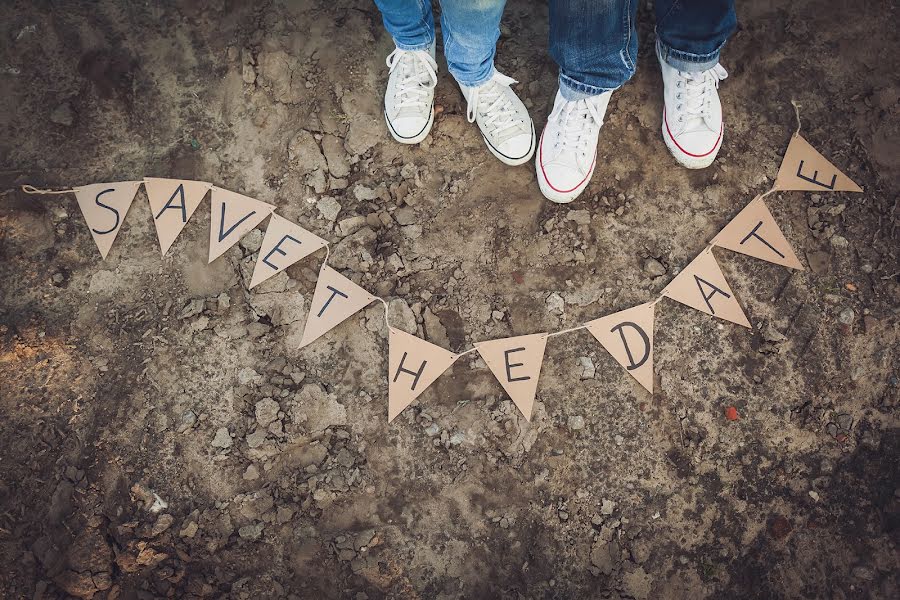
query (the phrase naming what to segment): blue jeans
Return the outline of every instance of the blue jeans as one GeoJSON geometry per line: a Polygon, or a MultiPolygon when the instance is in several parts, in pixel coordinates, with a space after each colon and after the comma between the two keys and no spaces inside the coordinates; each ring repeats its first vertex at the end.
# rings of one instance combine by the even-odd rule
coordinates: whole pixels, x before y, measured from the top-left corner
{"type": "MultiPolygon", "coordinates": [[[[563,96],[572,100],[618,88],[634,75],[637,54],[636,13],[638,0],[550,0],[550,53],[559,66],[559,85],[563,96]]],[[[664,61],[681,71],[699,71],[709,69],[718,62],[719,52],[736,25],[734,0],[655,0],[657,47],[664,61]]],[[[440,0],[445,54],[451,74],[463,85],[476,86],[486,82],[493,75],[493,62],[505,0],[440,0]]],[[[382,14],[384,24],[398,48],[410,50],[428,49],[435,40],[433,16],[429,0],[374,0],[382,14]]]]}
{"type": "MultiPolygon", "coordinates": [[[[469,87],[479,86],[490,80],[494,72],[494,61],[497,41],[500,35],[499,25],[506,0],[440,0],[441,12],[440,20],[444,42],[444,54],[448,64],[448,70],[460,84],[469,87]]],[[[393,39],[397,47],[404,50],[427,50],[435,42],[435,27],[430,0],[374,0],[380,11],[386,29],[393,39]]]]}
{"type": "MultiPolygon", "coordinates": [[[[638,0],[550,0],[550,54],[560,67],[559,82],[561,94],[569,100],[596,95],[619,87],[631,78],[635,71],[638,43],[635,25],[638,0]]],[[[663,60],[678,70],[692,72],[707,70],[717,64],[722,46],[736,27],[734,0],[655,0],[657,48],[663,60]]]]}

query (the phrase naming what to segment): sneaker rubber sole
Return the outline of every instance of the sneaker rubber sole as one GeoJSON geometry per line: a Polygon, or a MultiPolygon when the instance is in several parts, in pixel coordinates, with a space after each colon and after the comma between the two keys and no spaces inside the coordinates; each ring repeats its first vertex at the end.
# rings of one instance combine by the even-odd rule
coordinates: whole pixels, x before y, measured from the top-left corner
{"type": "Polygon", "coordinates": [[[413,136],[408,137],[400,136],[394,129],[389,118],[388,117],[386,111],[383,112],[388,129],[392,136],[397,142],[410,145],[417,144],[424,140],[429,133],[433,125],[434,119],[434,108],[432,104],[431,113],[428,120],[421,131],[413,136]]]}
{"type": "Polygon", "coordinates": [[[531,122],[531,139],[529,148],[526,154],[520,157],[510,157],[500,152],[493,147],[484,134],[482,134],[483,139],[488,149],[497,159],[506,164],[512,166],[519,166],[529,161],[534,154],[535,148],[535,134],[533,122],[531,122]]]}
{"type": "Polygon", "coordinates": [[[714,147],[708,152],[702,155],[691,154],[685,151],[681,148],[670,134],[666,119],[666,114],[664,109],[661,132],[666,146],[670,153],[681,166],[690,169],[702,169],[711,165],[714,161],[721,147],[724,135],[724,124],[719,136],[714,147]]]}
{"type": "MultiPolygon", "coordinates": [[[[575,187],[567,191],[560,191],[552,186],[545,176],[543,167],[541,164],[541,158],[540,153],[535,162],[537,180],[541,191],[545,198],[557,204],[566,204],[575,200],[584,190],[591,181],[596,165],[596,155],[589,171],[583,180],[575,187]]],[[[542,144],[543,133],[540,140],[542,144]]]]}

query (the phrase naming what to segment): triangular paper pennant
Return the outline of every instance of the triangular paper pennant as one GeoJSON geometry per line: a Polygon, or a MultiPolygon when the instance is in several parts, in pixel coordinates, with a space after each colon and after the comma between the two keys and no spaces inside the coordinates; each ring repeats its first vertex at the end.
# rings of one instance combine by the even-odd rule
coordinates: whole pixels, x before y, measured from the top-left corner
{"type": "Polygon", "coordinates": [[[390,422],[398,415],[457,360],[458,355],[400,330],[389,328],[389,358],[388,362],[389,394],[388,418],[390,422]]]}
{"type": "Polygon", "coordinates": [[[251,230],[274,211],[276,207],[272,205],[237,193],[213,186],[212,193],[210,231],[209,259],[210,263],[239,241],[242,236],[251,230]]]}
{"type": "Polygon", "coordinates": [[[303,348],[366,306],[377,298],[342,275],[327,265],[323,264],[317,283],[312,302],[299,347],[303,348]]]}
{"type": "Polygon", "coordinates": [[[326,245],[326,241],[294,223],[278,215],[273,213],[268,225],[262,242],[250,285],[250,289],[326,245]]]}
{"type": "Polygon", "coordinates": [[[750,328],[750,324],[710,250],[706,249],[702,252],[670,282],[663,292],[665,296],[700,311],[732,322],[750,328]]]}
{"type": "Polygon", "coordinates": [[[198,181],[157,178],[145,178],[144,183],[159,241],[162,254],[164,256],[206,195],[212,184],[198,181]]]}
{"type": "Polygon", "coordinates": [[[758,196],[733,218],[713,240],[713,245],[787,267],[802,270],[803,268],[761,197],[758,196]]]}
{"type": "Polygon", "coordinates": [[[620,365],[648,391],[652,394],[654,377],[653,364],[654,303],[646,303],[599,318],[585,324],[590,332],[620,365]]]}
{"type": "Polygon", "coordinates": [[[91,184],[74,188],[75,195],[89,229],[104,260],[120,230],[129,209],[142,181],[124,181],[120,182],[91,184]]]}
{"type": "Polygon", "coordinates": [[[825,158],[802,137],[798,134],[794,134],[786,151],[775,182],[774,189],[783,190],[817,191],[821,192],[836,191],[863,192],[860,187],[825,158]]]}
{"type": "Polygon", "coordinates": [[[548,335],[541,333],[487,341],[474,344],[480,355],[526,419],[530,422],[548,335]]]}

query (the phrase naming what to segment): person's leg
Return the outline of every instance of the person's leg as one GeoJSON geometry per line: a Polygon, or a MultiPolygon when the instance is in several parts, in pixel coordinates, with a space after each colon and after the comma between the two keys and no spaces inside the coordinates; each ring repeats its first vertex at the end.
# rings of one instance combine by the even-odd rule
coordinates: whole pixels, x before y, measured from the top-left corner
{"type": "Polygon", "coordinates": [[[547,199],[560,203],[572,202],[587,187],[595,169],[598,138],[612,92],[630,79],[634,73],[638,47],[635,24],[637,0],[550,0],[550,53],[559,66],[559,89],[538,146],[535,168],[540,189],[547,199]]]}
{"type": "Polygon", "coordinates": [[[396,48],[388,57],[386,62],[390,70],[385,97],[385,119],[390,133],[399,142],[412,145],[421,141],[428,135],[433,123],[434,114],[433,105],[434,90],[437,80],[437,65],[435,61],[435,28],[430,2],[426,0],[374,0],[380,11],[386,29],[393,38],[396,48]]]}
{"type": "Polygon", "coordinates": [[[499,26],[506,0],[441,0],[441,24],[448,69],[457,81],[467,102],[467,115],[470,122],[477,122],[489,150],[501,161],[510,165],[517,165],[528,161],[535,150],[533,125],[526,108],[509,86],[516,82],[496,71],[493,63],[500,34],[499,26]]]}
{"type": "Polygon", "coordinates": [[[728,37],[736,27],[734,0],[656,0],[655,5],[657,16],[657,55],[660,63],[664,86],[664,106],[662,122],[663,139],[676,161],[688,168],[703,168],[710,165],[717,155],[724,138],[724,127],[718,90],[719,82],[727,76],[725,69],[719,65],[719,54],[728,37]]]}

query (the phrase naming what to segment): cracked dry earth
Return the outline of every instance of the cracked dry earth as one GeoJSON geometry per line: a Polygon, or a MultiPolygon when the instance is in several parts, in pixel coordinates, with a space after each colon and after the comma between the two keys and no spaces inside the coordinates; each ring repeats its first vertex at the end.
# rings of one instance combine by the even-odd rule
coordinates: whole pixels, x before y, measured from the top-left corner
{"type": "MultiPolygon", "coordinates": [[[[390,41],[369,2],[6,2],[0,9],[3,97],[0,229],[0,590],[2,598],[691,598],[898,598],[898,399],[898,41],[896,4],[881,0],[853,5],[853,15],[824,0],[740,4],[741,25],[722,57],[732,76],[722,85],[728,132],[717,164],[697,173],[676,168],[660,140],[661,86],[652,51],[651,11],[640,5],[640,72],[614,98],[599,144],[601,162],[585,195],[570,206],[554,206],[540,197],[531,165],[508,169],[490,157],[442,63],[434,130],[419,148],[390,141],[380,113],[390,41]],[[647,395],[584,330],[549,342],[533,419],[526,423],[476,354],[466,355],[393,423],[386,423],[386,332],[380,305],[373,305],[303,351],[296,349],[323,252],[248,292],[247,285],[262,233],[256,230],[211,265],[206,265],[208,208],[199,209],[166,258],[161,259],[144,193],[140,192],[108,259],[101,262],[72,195],[35,197],[14,190],[21,183],[58,187],[159,175],[204,180],[276,204],[280,213],[334,243],[331,265],[389,302],[396,325],[455,351],[485,339],[564,328],[651,298],[751,197],[769,188],[795,123],[789,100],[801,102],[806,139],[866,189],[862,194],[779,193],[766,200],[807,269],[799,273],[731,253],[715,252],[755,327],[749,332],[667,301],[657,306],[656,393],[647,395]]],[[[510,1],[497,56],[542,128],[555,89],[555,69],[546,54],[546,6],[510,1]]]]}

